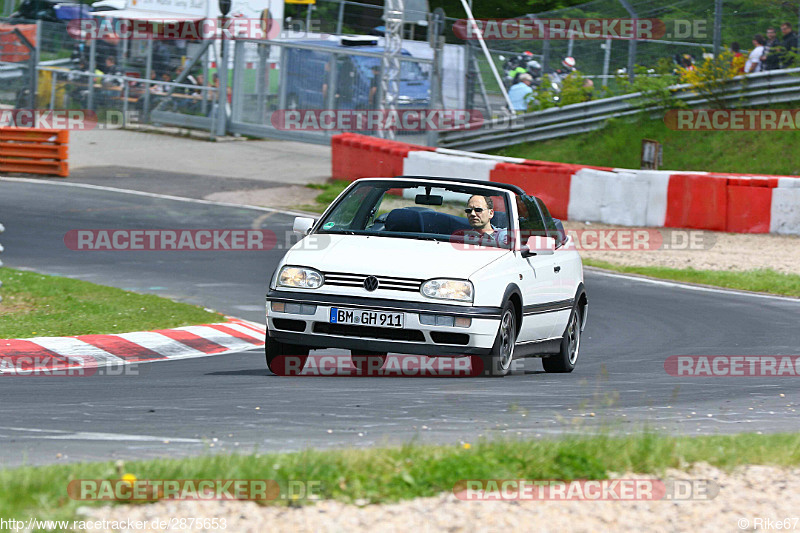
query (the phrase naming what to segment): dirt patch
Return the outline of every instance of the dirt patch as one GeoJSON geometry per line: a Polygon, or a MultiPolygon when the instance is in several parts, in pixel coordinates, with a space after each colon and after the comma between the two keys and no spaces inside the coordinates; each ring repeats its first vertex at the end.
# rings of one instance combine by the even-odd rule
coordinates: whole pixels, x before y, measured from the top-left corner
{"type": "Polygon", "coordinates": [[[298,209],[303,206],[315,204],[315,199],[322,191],[299,185],[249,190],[218,192],[205,196],[205,200],[250,205],[283,209],[298,209]]]}
{"type": "MultiPolygon", "coordinates": [[[[597,236],[591,233],[583,235],[586,231],[641,230],[648,232],[649,241],[654,244],[662,243],[661,247],[648,246],[637,249],[599,250],[579,249],[582,257],[628,266],[655,266],[684,269],[693,268],[698,270],[741,271],[757,269],[769,269],[788,274],[800,274],[800,237],[769,234],[740,234],[695,230],[681,230],[670,228],[637,228],[568,221],[564,223],[567,231],[576,231],[578,237],[583,239],[590,245],[597,242],[597,236]]],[[[615,246],[619,241],[614,236],[610,241],[615,246]]]]}
{"type": "Polygon", "coordinates": [[[150,523],[155,519],[164,520],[186,518],[226,518],[226,531],[255,532],[263,531],[266,523],[270,531],[313,532],[395,532],[399,531],[476,532],[505,530],[554,532],[633,531],[680,531],[703,532],[776,529],[765,524],[763,520],[781,521],[781,530],[800,530],[800,523],[794,519],[800,506],[800,469],[785,469],[767,466],[745,466],[728,473],[705,464],[697,464],[687,471],[668,470],[662,476],[620,475],[611,478],[638,478],[670,480],[699,480],[694,486],[713,487],[706,493],[698,490],[691,501],[497,501],[469,502],[456,499],[451,492],[428,498],[420,498],[393,504],[357,506],[328,501],[301,508],[277,507],[261,507],[252,502],[166,502],[149,505],[94,508],[84,510],[90,520],[141,520],[150,523]]]}

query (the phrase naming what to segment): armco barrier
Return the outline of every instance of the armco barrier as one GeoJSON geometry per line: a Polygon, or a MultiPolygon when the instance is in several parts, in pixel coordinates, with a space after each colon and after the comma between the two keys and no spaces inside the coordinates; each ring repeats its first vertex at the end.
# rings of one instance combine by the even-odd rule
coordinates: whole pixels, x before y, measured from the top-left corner
{"type": "Polygon", "coordinates": [[[422,175],[479,179],[514,184],[543,199],[555,217],[630,226],[676,227],[742,233],[775,233],[800,235],[800,177],[758,176],[722,173],[658,171],[598,167],[511,158],[439,148],[435,149],[351,134],[333,137],[333,177],[339,179],[355,179],[363,177],[390,177],[400,175],[422,175]]]}
{"type": "Polygon", "coordinates": [[[63,177],[68,177],[68,146],[69,134],[68,130],[33,129],[23,128],[0,128],[0,171],[52,175],[63,177]]]}

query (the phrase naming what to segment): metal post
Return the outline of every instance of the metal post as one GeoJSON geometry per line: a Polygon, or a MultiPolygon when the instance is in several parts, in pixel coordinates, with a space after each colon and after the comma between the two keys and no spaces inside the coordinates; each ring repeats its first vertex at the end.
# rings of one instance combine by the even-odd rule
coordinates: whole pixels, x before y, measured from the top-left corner
{"type": "Polygon", "coordinates": [[[606,88],[608,81],[608,77],[610,61],[612,44],[612,39],[606,38],[604,49],[605,48],[603,69],[603,73],[602,86],[606,88]]]}
{"type": "Polygon", "coordinates": [[[221,47],[220,60],[218,64],[219,91],[218,98],[218,118],[216,136],[225,136],[227,128],[227,70],[227,63],[228,59],[227,55],[226,28],[227,17],[222,16],[222,23],[223,30],[221,36],[221,47]]]}
{"type": "Polygon", "coordinates": [[[94,84],[95,78],[94,74],[96,69],[96,39],[90,39],[89,62],[89,66],[90,76],[88,76],[88,86],[87,105],[87,109],[93,110],[94,92],[94,84]]]}
{"type": "Polygon", "coordinates": [[[306,19],[306,23],[305,30],[307,34],[310,30],[309,29],[311,26],[311,13],[313,8],[313,4],[308,4],[306,19]]]}
{"type": "Polygon", "coordinates": [[[150,90],[152,86],[150,82],[152,71],[153,42],[152,35],[148,35],[146,50],[146,55],[145,78],[147,81],[145,84],[146,90],[144,95],[143,114],[142,121],[146,123],[150,123],[150,90]]]}
{"type": "Polygon", "coordinates": [[[496,66],[492,57],[490,54],[483,38],[482,32],[474,22],[474,16],[471,9],[465,0],[460,0],[468,16],[468,23],[472,23],[473,28],[477,35],[480,46],[496,80],[506,103],[510,114],[514,115],[514,109],[496,66]]]}
{"type": "Polygon", "coordinates": [[[721,0],[715,0],[715,18],[714,23],[713,46],[713,52],[715,58],[719,56],[721,45],[721,33],[723,1],[721,0]]]}
{"type": "MultiPolygon", "coordinates": [[[[125,78],[123,89],[123,108],[122,127],[123,129],[127,127],[128,103],[130,82],[125,78]]],[[[147,92],[149,92],[149,87],[147,87],[147,92]]]]}
{"type": "MultiPolygon", "coordinates": [[[[390,113],[396,112],[397,102],[399,95],[400,59],[402,44],[403,18],[404,12],[404,0],[385,0],[384,5],[385,38],[384,50],[382,60],[382,68],[381,87],[382,97],[379,108],[390,113]]],[[[395,139],[395,130],[390,129],[386,130],[379,130],[379,136],[390,139],[395,139]]]]}
{"type": "MultiPolygon", "coordinates": [[[[431,93],[430,98],[429,109],[443,109],[444,107],[442,100],[442,73],[441,69],[442,57],[442,50],[444,46],[444,36],[434,35],[433,60],[430,75],[430,89],[431,93]]],[[[427,131],[426,142],[428,146],[436,146],[438,143],[438,132],[432,129],[427,131]]]]}
{"type": "Polygon", "coordinates": [[[50,104],[49,109],[51,110],[55,109],[55,103],[56,89],[58,77],[57,76],[57,72],[53,71],[49,71],[51,79],[51,85],[50,104]]]}
{"type": "Polygon", "coordinates": [[[244,100],[242,79],[244,74],[244,41],[235,41],[234,46],[234,66],[232,84],[232,102],[231,106],[232,110],[231,117],[231,121],[240,121],[243,109],[243,100],[244,100]]]}
{"type": "Polygon", "coordinates": [[[344,14],[345,4],[344,0],[340,0],[337,21],[336,31],[336,35],[342,35],[342,30],[344,14]]]}
{"type": "MultiPolygon", "coordinates": [[[[628,77],[631,84],[635,78],[634,68],[635,66],[637,41],[635,35],[629,42],[628,65],[628,77]]],[[[620,2],[627,11],[632,19],[636,19],[637,15],[630,4],[627,0],[620,0],[620,2]]]]}
{"type": "Polygon", "coordinates": [[[258,53],[258,62],[256,72],[256,87],[255,87],[257,98],[257,120],[259,124],[263,123],[266,118],[266,95],[269,88],[269,80],[265,78],[269,72],[266,62],[269,56],[268,45],[259,44],[257,49],[258,53]]]}
{"type": "Polygon", "coordinates": [[[571,32],[570,35],[568,43],[568,47],[567,56],[572,58],[573,54],[574,42],[574,37],[571,32]]]}

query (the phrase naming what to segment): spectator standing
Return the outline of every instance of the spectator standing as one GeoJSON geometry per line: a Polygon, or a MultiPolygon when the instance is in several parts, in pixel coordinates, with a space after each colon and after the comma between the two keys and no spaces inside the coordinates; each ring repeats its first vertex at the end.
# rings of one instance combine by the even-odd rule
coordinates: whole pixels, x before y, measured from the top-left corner
{"type": "Polygon", "coordinates": [[[745,73],[753,73],[761,71],[761,59],[764,54],[764,44],[766,42],[762,34],[756,34],[752,39],[753,48],[749,55],[746,63],[745,64],[745,73]]]}
{"type": "Polygon", "coordinates": [[[781,56],[780,62],[781,64],[781,68],[790,68],[794,62],[793,54],[797,53],[798,44],[797,35],[792,30],[791,23],[785,22],[781,26],[781,30],[783,35],[781,56]]]}
{"type": "Polygon", "coordinates": [[[519,75],[519,82],[511,86],[508,92],[509,98],[515,112],[525,112],[528,108],[528,104],[532,97],[533,91],[531,87],[533,80],[532,75],[525,73],[519,75]]]}
{"type": "Polygon", "coordinates": [[[780,48],[781,44],[776,35],[776,30],[770,26],[766,31],[765,53],[761,60],[762,60],[763,70],[776,70],[780,68],[780,48]]]}

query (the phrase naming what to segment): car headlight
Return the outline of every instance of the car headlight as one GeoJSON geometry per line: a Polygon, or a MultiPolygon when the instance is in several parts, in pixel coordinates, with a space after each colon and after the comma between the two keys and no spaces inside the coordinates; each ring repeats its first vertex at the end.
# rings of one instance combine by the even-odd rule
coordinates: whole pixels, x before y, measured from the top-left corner
{"type": "Polygon", "coordinates": [[[423,295],[433,298],[442,299],[464,301],[473,301],[473,286],[471,282],[462,280],[440,279],[435,279],[425,282],[422,286],[421,291],[423,295]]]}
{"type": "Polygon", "coordinates": [[[316,270],[309,268],[289,266],[284,266],[280,271],[278,278],[278,287],[285,287],[315,289],[323,285],[324,279],[321,273],[316,270]]]}

